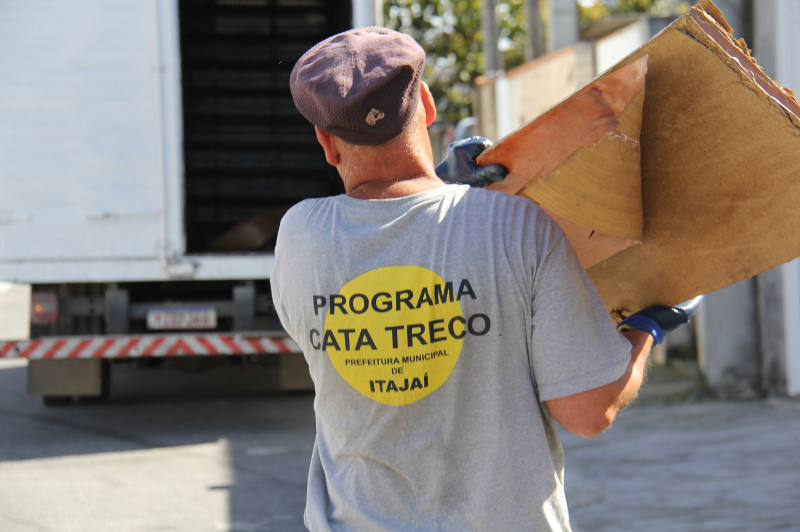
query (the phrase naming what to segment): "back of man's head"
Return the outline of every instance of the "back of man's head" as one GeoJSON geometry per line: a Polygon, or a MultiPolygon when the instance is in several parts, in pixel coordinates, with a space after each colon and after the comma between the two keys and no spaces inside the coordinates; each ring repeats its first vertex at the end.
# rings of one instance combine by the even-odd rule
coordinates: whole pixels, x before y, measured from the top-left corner
{"type": "Polygon", "coordinates": [[[418,111],[421,78],[425,63],[425,53],[416,41],[407,35],[383,28],[374,27],[354,29],[331,37],[314,46],[300,58],[292,71],[290,85],[293,98],[298,110],[313,124],[323,131],[353,145],[372,146],[383,144],[399,136],[412,122],[418,111]]]}

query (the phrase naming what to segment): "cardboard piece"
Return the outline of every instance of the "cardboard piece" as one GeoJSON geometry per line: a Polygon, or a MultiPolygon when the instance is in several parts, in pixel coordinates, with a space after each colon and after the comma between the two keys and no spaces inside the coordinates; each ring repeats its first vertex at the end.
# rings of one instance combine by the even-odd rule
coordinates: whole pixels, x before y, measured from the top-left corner
{"type": "Polygon", "coordinates": [[[761,72],[743,42],[736,42],[723,16],[711,2],[702,1],[620,65],[649,55],[648,96],[644,105],[641,139],[644,228],[642,242],[588,269],[611,314],[619,319],[651,304],[672,305],[730,285],[800,256],[800,107],[790,91],[785,91],[761,72]]]}
{"type": "Polygon", "coordinates": [[[638,242],[642,235],[642,216],[639,136],[643,103],[645,99],[645,74],[647,70],[647,58],[643,57],[610,75],[591,83],[570,98],[484,152],[478,158],[478,164],[502,163],[509,169],[510,175],[501,182],[490,185],[489,189],[522,195],[538,203],[561,225],[583,264],[587,268],[611,255],[638,242]]]}
{"type": "Polygon", "coordinates": [[[256,251],[264,249],[270,245],[274,246],[274,241],[277,236],[281,218],[288,210],[290,206],[280,206],[265,211],[251,218],[238,223],[231,228],[209,245],[208,252],[241,252],[256,251]]]}
{"type": "Polygon", "coordinates": [[[647,94],[643,107],[641,138],[641,183],[644,223],[641,242],[597,263],[588,270],[612,316],[617,320],[651,304],[673,305],[702,294],[717,290],[800,256],[800,105],[789,90],[783,89],[764,75],[741,40],[736,42],[728,25],[713,3],[704,0],[619,64],[617,70],[648,55],[647,94]]]}

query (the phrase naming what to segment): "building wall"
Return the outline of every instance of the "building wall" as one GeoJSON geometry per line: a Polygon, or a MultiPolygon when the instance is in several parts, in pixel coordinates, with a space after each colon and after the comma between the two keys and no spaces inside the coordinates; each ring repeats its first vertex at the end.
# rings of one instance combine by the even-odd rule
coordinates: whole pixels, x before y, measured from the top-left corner
{"type": "Polygon", "coordinates": [[[594,76],[593,48],[590,43],[578,42],[557,52],[527,63],[515,69],[508,71],[503,78],[480,77],[477,82],[479,104],[477,110],[480,134],[496,141],[528,123],[588,83],[594,76]]]}
{"type": "Polygon", "coordinates": [[[761,388],[760,345],[756,299],[757,289],[755,279],[749,279],[707,295],[697,317],[698,342],[698,361],[702,372],[706,377],[707,383],[724,398],[746,399],[758,396],[761,388]]]}
{"type": "Polygon", "coordinates": [[[499,76],[486,76],[476,79],[476,85],[478,90],[476,110],[479,133],[495,142],[533,120],[587,84],[595,77],[643,45],[650,37],[650,25],[646,16],[624,20],[625,25],[620,28],[620,21],[614,21],[601,33],[592,35],[593,40],[578,41],[545,56],[526,63],[499,76]]]}

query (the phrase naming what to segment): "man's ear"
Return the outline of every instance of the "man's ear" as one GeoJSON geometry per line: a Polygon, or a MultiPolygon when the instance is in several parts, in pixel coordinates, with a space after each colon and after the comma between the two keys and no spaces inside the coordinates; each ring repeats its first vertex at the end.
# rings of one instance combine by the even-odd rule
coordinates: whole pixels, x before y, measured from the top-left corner
{"type": "Polygon", "coordinates": [[[322,147],[325,153],[326,161],[332,166],[337,167],[340,162],[340,154],[335,144],[332,136],[319,128],[315,125],[315,130],[318,142],[322,147]]]}
{"type": "Polygon", "coordinates": [[[420,96],[426,112],[426,126],[430,127],[436,116],[436,110],[435,101],[431,93],[429,88],[425,82],[422,82],[420,90],[421,92],[420,96]]]}

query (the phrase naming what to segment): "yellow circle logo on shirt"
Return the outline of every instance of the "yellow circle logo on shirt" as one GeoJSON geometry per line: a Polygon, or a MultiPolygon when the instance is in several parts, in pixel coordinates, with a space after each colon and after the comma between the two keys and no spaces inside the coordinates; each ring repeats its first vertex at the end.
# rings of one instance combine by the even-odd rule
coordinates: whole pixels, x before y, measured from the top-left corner
{"type": "Polygon", "coordinates": [[[347,382],[362,394],[382,404],[401,406],[420,400],[438,388],[449,378],[459,357],[468,326],[458,299],[466,292],[475,298],[468,281],[446,282],[437,274],[425,268],[414,266],[396,266],[377,269],[361,275],[346,284],[338,294],[315,297],[315,311],[324,304],[328,308],[324,329],[311,339],[326,350],[334,367],[347,382]]]}

